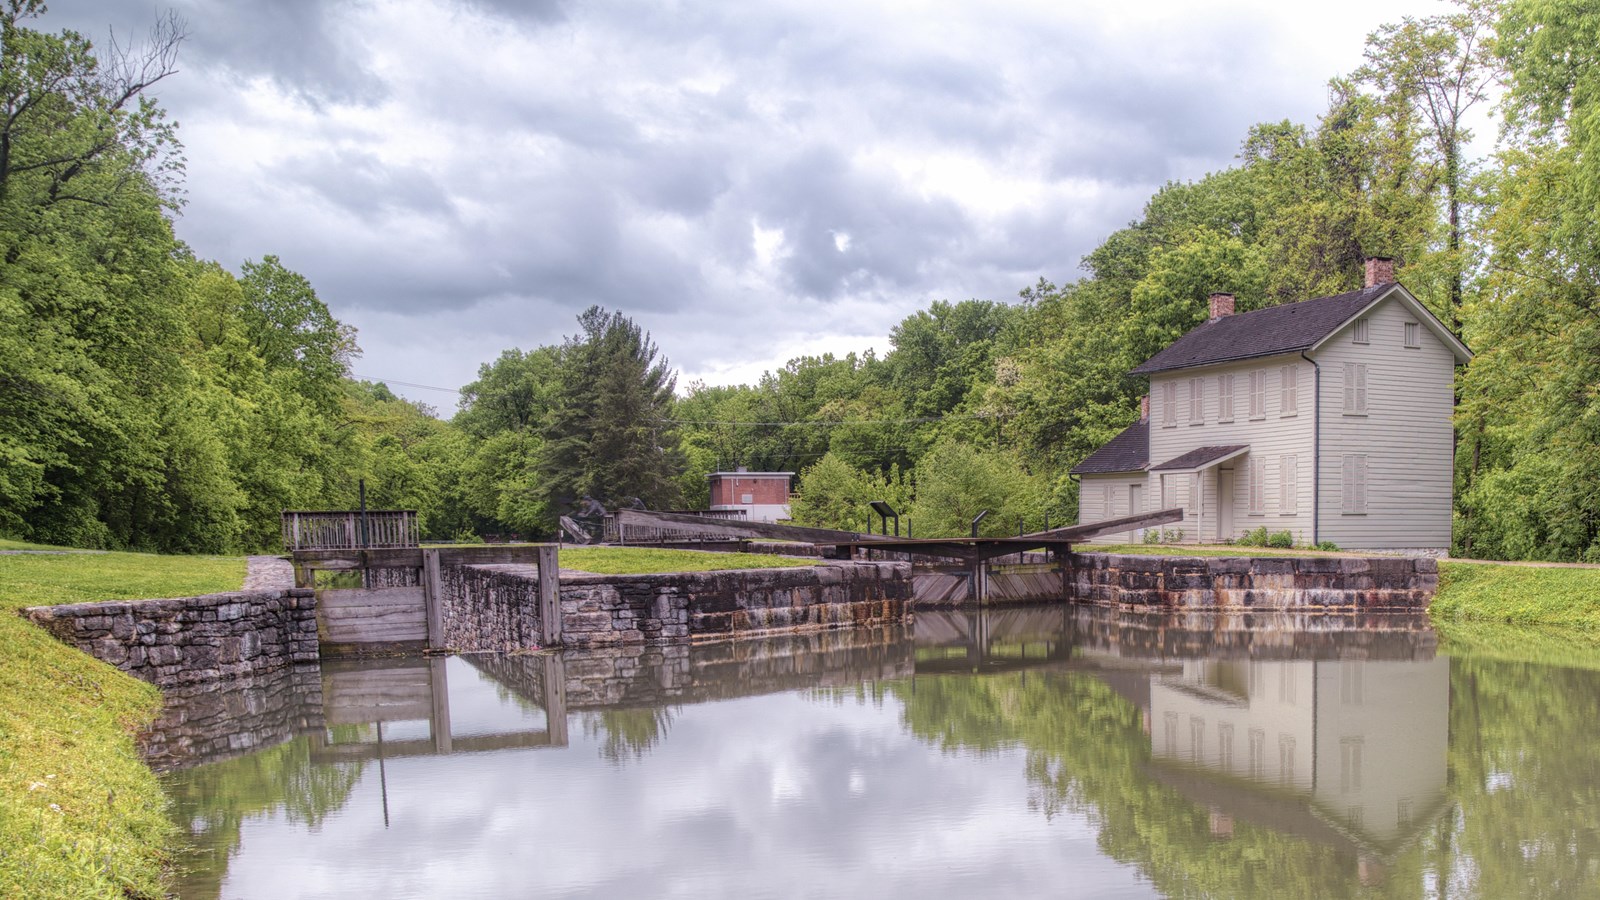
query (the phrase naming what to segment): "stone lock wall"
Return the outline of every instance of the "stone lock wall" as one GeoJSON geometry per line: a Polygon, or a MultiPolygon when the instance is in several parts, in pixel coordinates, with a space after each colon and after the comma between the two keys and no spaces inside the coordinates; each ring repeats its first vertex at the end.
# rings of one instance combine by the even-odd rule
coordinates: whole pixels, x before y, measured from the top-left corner
{"type": "Polygon", "coordinates": [[[269,671],[298,662],[316,662],[319,656],[314,592],[306,588],[231,592],[176,599],[100,602],[24,609],[23,615],[61,640],[132,675],[162,687],[195,683],[269,671]]]}
{"type": "Polygon", "coordinates": [[[1143,607],[1313,610],[1317,609],[1422,610],[1430,603],[1438,587],[1438,562],[1430,558],[1366,557],[1301,557],[1279,558],[1218,557],[1154,557],[1084,553],[1072,555],[1073,599],[1103,604],[1143,607]]]}
{"type": "Polygon", "coordinates": [[[440,571],[441,591],[440,616],[444,646],[463,652],[512,651],[538,646],[542,634],[536,567],[517,565],[446,566],[440,571]]]}
{"type": "MultiPolygon", "coordinates": [[[[904,619],[910,599],[910,567],[904,563],[854,563],[797,568],[616,576],[564,573],[558,598],[562,616],[562,645],[570,648],[665,643],[701,637],[886,624],[904,619]]],[[[470,566],[443,571],[443,624],[447,646],[462,651],[526,649],[537,645],[541,634],[535,572],[528,566],[470,566]]]]}

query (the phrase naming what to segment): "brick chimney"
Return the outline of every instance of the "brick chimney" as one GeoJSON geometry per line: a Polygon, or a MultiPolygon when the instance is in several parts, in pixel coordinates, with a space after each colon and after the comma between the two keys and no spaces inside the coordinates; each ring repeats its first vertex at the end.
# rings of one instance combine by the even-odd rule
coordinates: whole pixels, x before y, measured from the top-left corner
{"type": "Polygon", "coordinates": [[[1140,398],[1140,421],[1148,421],[1150,413],[1150,396],[1148,393],[1140,398]]]}
{"type": "Polygon", "coordinates": [[[1214,320],[1227,316],[1233,315],[1235,311],[1235,295],[1231,293],[1219,292],[1214,292],[1209,295],[1209,319],[1214,320]]]}
{"type": "Polygon", "coordinates": [[[1365,287],[1372,287],[1395,282],[1394,272],[1395,262],[1393,258],[1389,257],[1376,256],[1365,259],[1365,287]]]}

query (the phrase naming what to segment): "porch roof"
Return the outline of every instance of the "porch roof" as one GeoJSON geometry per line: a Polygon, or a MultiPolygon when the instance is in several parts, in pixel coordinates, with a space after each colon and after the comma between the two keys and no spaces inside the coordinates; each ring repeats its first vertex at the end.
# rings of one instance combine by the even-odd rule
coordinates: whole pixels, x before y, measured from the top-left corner
{"type": "Polygon", "coordinates": [[[1250,445],[1223,445],[1199,447],[1153,467],[1152,471],[1172,472],[1193,471],[1200,471],[1247,453],[1250,449],[1250,445]]]}

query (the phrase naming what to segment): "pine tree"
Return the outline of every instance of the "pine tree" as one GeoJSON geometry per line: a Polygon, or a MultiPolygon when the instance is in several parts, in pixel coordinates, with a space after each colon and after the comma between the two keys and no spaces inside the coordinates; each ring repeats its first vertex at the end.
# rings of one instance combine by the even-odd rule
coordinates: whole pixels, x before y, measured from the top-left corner
{"type": "Polygon", "coordinates": [[[677,480],[684,465],[676,431],[669,419],[676,377],[648,334],[625,315],[593,306],[578,317],[583,333],[569,338],[563,347],[554,404],[544,428],[545,441],[540,469],[547,510],[562,512],[577,498],[589,494],[611,509],[637,498],[652,508],[670,507],[682,502],[677,480]]]}

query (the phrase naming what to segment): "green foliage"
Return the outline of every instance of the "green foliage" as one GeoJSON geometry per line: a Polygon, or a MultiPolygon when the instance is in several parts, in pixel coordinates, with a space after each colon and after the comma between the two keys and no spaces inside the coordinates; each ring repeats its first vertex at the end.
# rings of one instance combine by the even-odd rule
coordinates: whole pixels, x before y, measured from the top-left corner
{"type": "Polygon", "coordinates": [[[910,510],[918,537],[940,537],[970,534],[970,520],[986,510],[989,514],[980,525],[981,536],[1001,536],[1017,533],[1019,521],[1042,523],[1045,492],[1040,480],[1027,471],[1016,454],[1005,451],[980,449],[953,439],[936,444],[919,462],[915,497],[910,510]]]}
{"type": "Polygon", "coordinates": [[[1253,547],[1268,547],[1269,533],[1267,527],[1263,525],[1244,533],[1235,542],[1238,546],[1253,547]]]}
{"type": "Polygon", "coordinates": [[[684,464],[670,416],[675,377],[647,333],[623,314],[592,307],[579,317],[582,333],[572,337],[562,347],[558,382],[550,412],[544,421],[538,466],[540,495],[549,516],[561,513],[581,495],[592,495],[610,508],[636,497],[652,508],[672,508],[680,503],[678,480],[684,464]]]}
{"type": "Polygon", "coordinates": [[[1589,635],[1600,635],[1600,567],[1537,566],[1443,561],[1440,565],[1440,588],[1429,609],[1432,617],[1440,621],[1482,621],[1524,626],[1554,627],[1589,635]]]}
{"type": "Polygon", "coordinates": [[[864,531],[873,515],[868,505],[874,501],[883,500],[904,516],[908,515],[912,485],[895,466],[887,477],[855,468],[839,456],[830,452],[801,474],[801,488],[791,501],[791,514],[794,524],[837,529],[864,531]]]}
{"type": "Polygon", "coordinates": [[[1268,536],[1266,544],[1267,547],[1278,549],[1289,549],[1293,547],[1295,543],[1293,534],[1286,530],[1284,531],[1275,532],[1268,536]]]}

